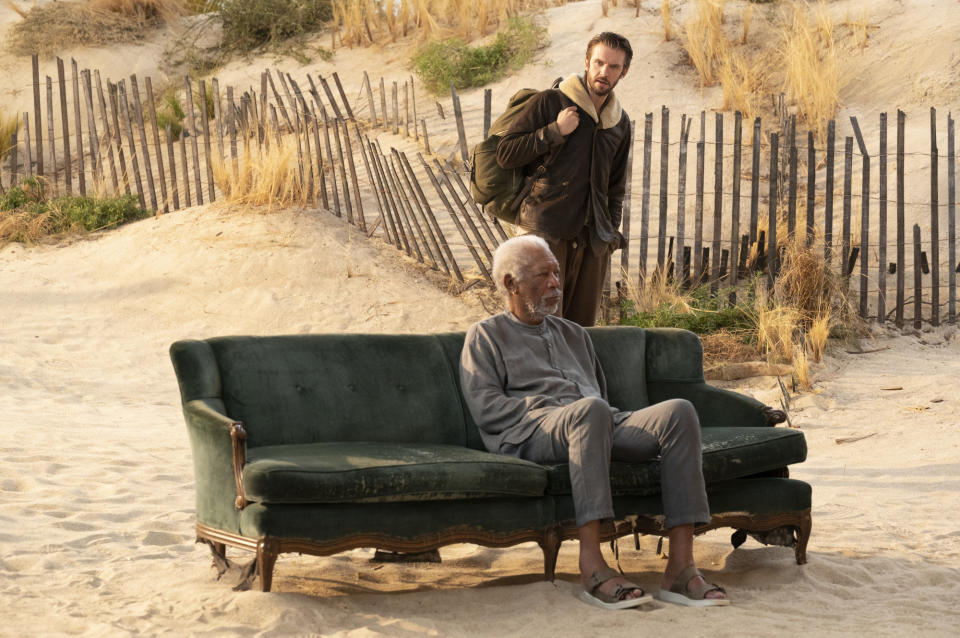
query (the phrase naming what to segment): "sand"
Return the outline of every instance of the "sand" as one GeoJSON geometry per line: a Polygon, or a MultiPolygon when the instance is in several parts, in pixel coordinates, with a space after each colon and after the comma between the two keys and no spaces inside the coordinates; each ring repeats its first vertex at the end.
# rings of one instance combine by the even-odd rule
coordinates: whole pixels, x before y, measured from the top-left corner
{"type": "MultiPolygon", "coordinates": [[[[194,544],[192,461],[167,348],[176,339],[222,335],[316,332],[420,332],[462,329],[489,312],[473,296],[450,296],[434,278],[377,241],[371,241],[325,211],[241,212],[206,206],[152,219],[85,239],[31,247],[5,245],[0,255],[0,635],[86,635],[571,636],[644,632],[699,636],[769,635],[797,632],[814,635],[956,635],[960,597],[960,402],[954,389],[960,374],[960,336],[954,326],[897,332],[884,327],[855,346],[837,344],[814,370],[814,391],[791,397],[791,422],[806,434],[810,454],[791,474],[813,485],[813,529],[806,566],[796,566],[791,550],[748,543],[732,551],[728,531],[714,531],[697,540],[696,559],[708,576],[726,586],[735,604],[726,609],[692,610],[658,604],[628,612],[603,612],[576,601],[576,543],[564,543],[555,583],[541,581],[541,553],[534,544],[496,551],[466,544],[443,548],[441,565],[370,564],[371,548],[324,558],[282,555],[276,566],[273,593],[233,592],[236,569],[217,582],[207,548],[194,544]]],[[[889,100],[900,97],[921,130],[930,103],[946,111],[958,102],[956,1],[882,1],[869,5],[880,27],[855,62],[873,78],[847,90],[844,108],[871,114],[896,107],[889,100]],[[926,77],[911,65],[929,63],[926,77]]],[[[638,114],[667,102],[679,114],[717,105],[714,89],[699,90],[660,33],[656,16],[621,7],[600,19],[600,3],[592,0],[547,12],[553,44],[536,64],[495,85],[498,96],[576,69],[587,33],[609,27],[628,31],[638,53],[627,107],[638,114]]],[[[640,552],[621,542],[621,565],[641,586],[655,588],[662,565],[654,539],[642,538],[640,552]]],[[[372,68],[378,54],[397,79],[409,74],[398,53],[339,53],[332,65],[372,68]]],[[[773,377],[721,383],[777,406],[781,394],[773,377]]],[[[74,51],[114,65],[116,78],[132,71],[101,52],[74,51]]],[[[151,73],[150,43],[138,50],[138,73],[151,73]]],[[[240,77],[259,63],[226,68],[220,77],[240,77]]],[[[836,1],[832,10],[858,13],[866,4],[836,1]]],[[[4,87],[0,103],[24,97],[4,87]]],[[[0,26],[16,16],[0,4],[0,26]]],[[[0,69],[23,65],[3,54],[0,69]]],[[[244,562],[251,556],[233,550],[230,556],[244,562]]]]}

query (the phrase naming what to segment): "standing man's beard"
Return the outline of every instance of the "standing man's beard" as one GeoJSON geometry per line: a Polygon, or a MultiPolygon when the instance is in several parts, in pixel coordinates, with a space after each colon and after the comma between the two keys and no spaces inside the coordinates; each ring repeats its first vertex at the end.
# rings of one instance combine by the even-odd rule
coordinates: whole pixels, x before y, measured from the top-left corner
{"type": "Polygon", "coordinates": [[[590,90],[594,95],[601,96],[606,96],[616,86],[617,82],[611,83],[604,78],[603,83],[599,83],[597,78],[592,77],[588,71],[587,76],[587,83],[590,90]]]}

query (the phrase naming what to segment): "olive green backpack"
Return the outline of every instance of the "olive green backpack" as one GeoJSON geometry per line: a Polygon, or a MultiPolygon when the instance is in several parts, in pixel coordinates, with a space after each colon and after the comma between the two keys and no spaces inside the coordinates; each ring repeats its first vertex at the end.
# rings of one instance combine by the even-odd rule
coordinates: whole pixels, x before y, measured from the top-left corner
{"type": "MultiPolygon", "coordinates": [[[[532,176],[525,178],[524,167],[509,169],[502,168],[497,161],[497,148],[499,143],[523,109],[528,100],[540,91],[533,89],[522,89],[514,94],[510,99],[506,109],[492,124],[487,138],[476,145],[472,151],[470,181],[472,196],[477,203],[483,205],[484,211],[503,221],[514,224],[521,204],[536,180],[546,169],[542,164],[532,176]]],[[[552,85],[554,89],[558,86],[559,80],[552,85]]]]}

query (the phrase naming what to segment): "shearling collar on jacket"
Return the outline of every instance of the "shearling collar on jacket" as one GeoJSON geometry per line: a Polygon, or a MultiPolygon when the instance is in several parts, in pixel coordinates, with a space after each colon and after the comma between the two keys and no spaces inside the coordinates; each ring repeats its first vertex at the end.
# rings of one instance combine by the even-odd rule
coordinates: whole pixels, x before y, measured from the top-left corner
{"type": "Polygon", "coordinates": [[[607,102],[601,110],[599,118],[581,77],[573,73],[559,84],[559,90],[593,118],[599,125],[601,129],[611,128],[617,125],[622,116],[622,106],[613,90],[610,91],[607,102]]]}

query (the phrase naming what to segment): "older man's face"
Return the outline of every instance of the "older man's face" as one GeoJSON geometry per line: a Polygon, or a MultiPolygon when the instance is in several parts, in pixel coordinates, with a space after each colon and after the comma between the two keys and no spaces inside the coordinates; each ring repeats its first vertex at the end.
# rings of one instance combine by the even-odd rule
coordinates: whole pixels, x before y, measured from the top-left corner
{"type": "Polygon", "coordinates": [[[548,250],[537,248],[518,279],[513,279],[508,286],[510,290],[510,309],[519,320],[532,324],[539,324],[545,317],[558,311],[562,298],[558,262],[548,250]]]}

